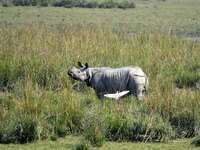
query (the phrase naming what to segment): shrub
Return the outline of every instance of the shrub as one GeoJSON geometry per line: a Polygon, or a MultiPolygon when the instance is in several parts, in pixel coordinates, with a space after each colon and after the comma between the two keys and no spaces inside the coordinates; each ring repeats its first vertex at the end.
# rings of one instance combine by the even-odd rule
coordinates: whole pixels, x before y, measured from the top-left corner
{"type": "Polygon", "coordinates": [[[120,2],[115,2],[112,0],[105,1],[100,3],[100,5],[97,1],[93,0],[54,0],[50,1],[46,0],[3,0],[2,2],[2,6],[6,7],[14,5],[15,6],[34,6],[38,5],[43,7],[47,7],[50,3],[52,6],[59,7],[71,8],[73,7],[90,8],[98,8],[96,7],[103,8],[120,8],[124,9],[129,8],[134,8],[136,7],[134,3],[132,2],[125,1],[118,3],[120,2]]]}
{"type": "Polygon", "coordinates": [[[39,5],[43,7],[47,7],[48,5],[48,1],[46,0],[39,0],[39,5]]]}
{"type": "Polygon", "coordinates": [[[86,0],[81,0],[77,2],[76,2],[75,6],[77,7],[88,8],[94,8],[98,7],[98,2],[94,1],[86,0]]]}
{"type": "Polygon", "coordinates": [[[124,9],[129,8],[135,8],[136,6],[134,2],[122,1],[124,2],[120,2],[118,5],[118,8],[124,9]]]}
{"type": "Polygon", "coordinates": [[[12,6],[12,0],[2,0],[2,2],[1,2],[3,7],[8,7],[12,6]]]}
{"type": "Polygon", "coordinates": [[[99,8],[116,8],[118,4],[119,3],[114,2],[111,0],[110,1],[106,1],[99,4],[99,8]]]}
{"type": "Polygon", "coordinates": [[[12,4],[15,6],[36,6],[37,5],[37,1],[35,0],[12,0],[12,4]]]}
{"type": "Polygon", "coordinates": [[[63,7],[70,8],[75,6],[75,1],[71,0],[56,0],[52,2],[52,6],[59,7],[63,7]]]}

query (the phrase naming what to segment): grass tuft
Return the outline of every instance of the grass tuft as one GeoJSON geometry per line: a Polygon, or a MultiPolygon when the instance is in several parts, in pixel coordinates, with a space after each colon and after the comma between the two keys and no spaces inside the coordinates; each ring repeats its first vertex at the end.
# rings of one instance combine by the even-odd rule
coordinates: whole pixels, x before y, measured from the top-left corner
{"type": "Polygon", "coordinates": [[[193,145],[197,147],[200,147],[200,136],[196,136],[195,139],[194,137],[191,143],[193,145]]]}

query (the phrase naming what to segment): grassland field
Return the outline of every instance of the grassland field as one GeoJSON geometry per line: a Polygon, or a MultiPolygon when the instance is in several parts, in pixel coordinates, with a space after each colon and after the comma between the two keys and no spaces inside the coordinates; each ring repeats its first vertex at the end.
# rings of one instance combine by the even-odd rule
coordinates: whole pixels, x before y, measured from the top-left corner
{"type": "Polygon", "coordinates": [[[192,36],[199,37],[200,33],[200,0],[168,0],[164,1],[154,0],[135,0],[136,8],[132,9],[96,9],[77,8],[37,7],[0,7],[0,144],[0,149],[117,149],[199,149],[191,144],[192,138],[200,134],[200,42],[187,39],[192,36]],[[118,102],[107,99],[103,101],[98,100],[93,90],[82,83],[74,81],[68,78],[67,73],[68,68],[77,64],[77,61],[88,62],[90,66],[103,66],[116,67],[138,65],[146,72],[150,81],[150,88],[143,102],[138,103],[135,97],[126,97],[118,102]]]}
{"type": "Polygon", "coordinates": [[[28,23],[26,24],[39,23],[43,23],[49,26],[68,27],[72,27],[77,28],[81,26],[90,27],[92,28],[97,27],[104,27],[114,31],[125,30],[132,32],[154,31],[165,32],[171,31],[172,33],[187,34],[199,34],[200,30],[199,26],[200,22],[199,15],[200,15],[199,4],[199,0],[175,0],[177,1],[170,0],[164,1],[153,0],[147,1],[137,0],[133,2],[137,5],[135,9],[125,9],[127,10],[119,9],[87,9],[73,8],[71,9],[52,7],[1,7],[0,25],[14,25],[28,23]]]}

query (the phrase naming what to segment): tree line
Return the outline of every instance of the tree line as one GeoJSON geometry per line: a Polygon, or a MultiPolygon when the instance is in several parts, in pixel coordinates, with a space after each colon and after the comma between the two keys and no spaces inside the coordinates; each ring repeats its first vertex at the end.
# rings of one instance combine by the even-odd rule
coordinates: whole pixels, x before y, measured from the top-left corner
{"type": "Polygon", "coordinates": [[[130,8],[135,8],[136,6],[134,2],[133,1],[129,1],[125,0],[121,2],[114,2],[113,0],[109,0],[101,2],[100,2],[93,0],[0,0],[1,5],[5,7],[14,6],[38,6],[45,7],[49,6],[60,7],[71,8],[75,7],[86,8],[119,8],[123,9],[130,8]]]}

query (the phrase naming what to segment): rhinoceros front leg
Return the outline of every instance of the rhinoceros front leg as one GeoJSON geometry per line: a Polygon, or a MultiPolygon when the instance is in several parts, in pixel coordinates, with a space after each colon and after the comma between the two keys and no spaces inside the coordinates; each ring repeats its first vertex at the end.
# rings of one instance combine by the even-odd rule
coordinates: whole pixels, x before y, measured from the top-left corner
{"type": "Polygon", "coordinates": [[[104,95],[104,93],[102,92],[96,92],[97,97],[101,100],[105,98],[104,95]]]}

